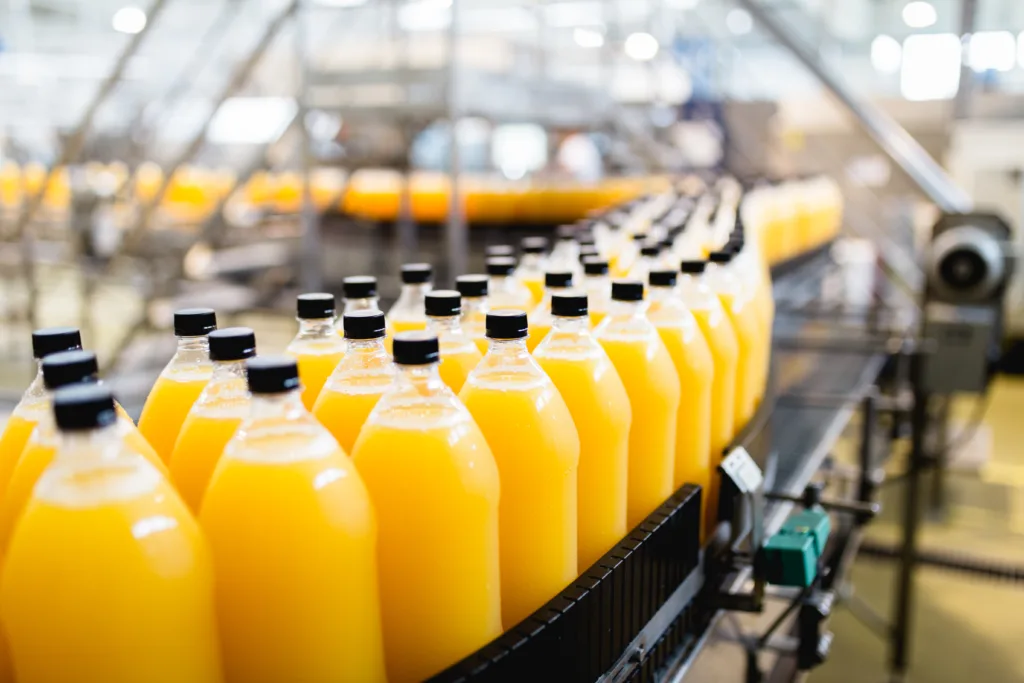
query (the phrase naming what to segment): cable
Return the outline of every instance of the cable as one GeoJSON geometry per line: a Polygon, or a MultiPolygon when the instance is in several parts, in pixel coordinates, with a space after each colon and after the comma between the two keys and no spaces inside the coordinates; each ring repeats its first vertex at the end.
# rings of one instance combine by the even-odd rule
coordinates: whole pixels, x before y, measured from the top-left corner
{"type": "MultiPolygon", "coordinates": [[[[920,550],[918,554],[918,562],[926,566],[974,575],[979,577],[1019,584],[1024,584],[1024,566],[1013,565],[985,558],[980,558],[963,553],[945,550],[920,550]]],[[[902,551],[896,546],[872,542],[864,541],[860,548],[859,556],[886,559],[897,559],[902,551]]]]}

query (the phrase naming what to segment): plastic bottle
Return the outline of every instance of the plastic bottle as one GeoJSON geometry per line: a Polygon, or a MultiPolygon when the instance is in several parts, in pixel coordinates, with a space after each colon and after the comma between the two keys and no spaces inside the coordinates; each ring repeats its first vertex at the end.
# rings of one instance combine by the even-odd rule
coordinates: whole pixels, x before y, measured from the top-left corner
{"type": "Polygon", "coordinates": [[[385,316],[378,311],[358,310],[344,315],[343,325],[349,350],[326,383],[313,409],[313,414],[332,434],[346,453],[350,454],[366,420],[382,395],[392,387],[396,372],[390,356],[385,348],[385,316]]]}
{"type": "Polygon", "coordinates": [[[584,286],[588,299],[589,318],[592,326],[596,327],[606,315],[611,303],[611,280],[609,276],[609,265],[607,260],[590,258],[584,261],[585,278],[584,286]]]}
{"type": "Polygon", "coordinates": [[[378,556],[383,628],[388,677],[391,683],[420,682],[487,644],[502,632],[498,538],[499,476],[487,441],[463,404],[441,380],[438,369],[439,347],[437,337],[427,332],[396,333],[394,351],[399,370],[396,383],[374,408],[355,446],[353,459],[368,489],[378,517],[378,556]]]}
{"type": "Polygon", "coordinates": [[[530,289],[533,304],[539,303],[543,296],[544,276],[546,262],[545,255],[548,245],[548,240],[543,237],[528,237],[521,240],[522,257],[515,273],[515,277],[530,289]]]}
{"type": "Polygon", "coordinates": [[[565,402],[578,429],[580,448],[577,491],[578,569],[583,572],[627,534],[627,485],[629,454],[629,436],[632,417],[628,394],[614,366],[604,350],[590,332],[586,295],[572,292],[552,295],[553,328],[533,353],[535,359],[552,380],[565,402]]]}
{"type": "Polygon", "coordinates": [[[568,292],[573,284],[573,273],[569,271],[553,271],[545,274],[545,288],[544,295],[541,301],[530,313],[528,317],[529,331],[527,346],[530,352],[536,348],[551,329],[552,322],[551,301],[553,294],[568,292]]]}
{"type": "Polygon", "coordinates": [[[300,370],[290,357],[260,357],[247,362],[247,379],[252,398],[251,412],[228,443],[207,489],[199,519],[210,541],[215,566],[217,615],[226,677],[228,681],[385,681],[377,576],[375,515],[362,479],[330,433],[306,410],[300,395],[300,370]]]}
{"type": "Polygon", "coordinates": [[[733,255],[731,251],[714,251],[709,255],[710,263],[703,277],[712,291],[717,294],[734,328],[738,344],[736,407],[734,417],[734,433],[738,433],[753,416],[758,399],[759,364],[764,355],[763,350],[764,341],[761,337],[761,330],[750,292],[746,291],[729,267],[733,255]]]}
{"type": "Polygon", "coordinates": [[[644,287],[642,282],[620,280],[612,283],[612,304],[606,317],[593,333],[610,357],[629,394],[633,418],[630,435],[627,526],[631,529],[641,522],[674,492],[674,476],[676,437],[676,423],[680,400],[680,384],[671,357],[653,324],[645,315],[644,287]]]}
{"type": "MultiPolygon", "coordinates": [[[[677,432],[675,450],[675,489],[687,483],[698,484],[707,492],[712,479],[710,444],[714,361],[708,344],[694,316],[686,307],[676,293],[677,274],[675,270],[657,271],[650,272],[648,294],[650,305],[646,316],[654,324],[671,356],[680,381],[681,395],[677,417],[677,432]]],[[[705,506],[707,499],[706,495],[701,499],[705,506]]]]}
{"type": "Polygon", "coordinates": [[[460,320],[461,308],[461,295],[457,290],[436,290],[426,296],[426,312],[428,319],[428,330],[439,337],[440,349],[440,360],[439,371],[442,379],[455,393],[459,392],[472,369],[476,367],[483,355],[470,337],[462,329],[460,320]]]}
{"type": "Polygon", "coordinates": [[[222,680],[215,620],[212,564],[200,529],[173,488],[145,458],[128,448],[118,432],[114,401],[109,389],[96,385],[79,385],[58,390],[53,399],[54,417],[61,434],[56,460],[41,478],[11,540],[0,587],[0,608],[19,683],[54,683],[84,681],[111,683],[215,683],[222,680]]]}
{"type": "Polygon", "coordinates": [[[760,405],[764,395],[770,370],[771,352],[771,342],[774,322],[775,308],[770,272],[757,250],[756,240],[746,242],[742,230],[738,228],[729,239],[726,248],[735,254],[734,261],[735,273],[751,300],[758,320],[759,337],[762,341],[757,366],[755,408],[760,405]]]}
{"type": "Polygon", "coordinates": [[[640,248],[638,257],[630,270],[628,277],[629,279],[647,283],[649,274],[652,271],[658,269],[661,258],[662,251],[662,247],[660,243],[654,243],[646,242],[640,248]]]}
{"type": "MultiPolygon", "coordinates": [[[[381,311],[379,303],[377,278],[371,276],[350,276],[343,279],[343,308],[342,315],[359,310],[381,311]]],[[[344,337],[344,332],[340,315],[336,323],[336,331],[339,336],[344,337]]],[[[388,323],[387,328],[388,339],[394,334],[388,323]]]]}
{"type": "Polygon", "coordinates": [[[226,445],[243,419],[249,414],[249,395],[246,383],[244,361],[256,355],[255,334],[250,328],[234,327],[214,331],[209,335],[210,357],[214,365],[211,379],[191,409],[183,425],[169,464],[172,480],[184,500],[193,511],[198,511],[209,480],[226,445]]]}
{"type": "Polygon", "coordinates": [[[460,320],[463,331],[472,339],[482,354],[487,351],[487,342],[485,330],[486,315],[489,309],[488,294],[488,277],[484,275],[461,275],[456,278],[456,288],[460,294],[462,310],[460,320]]]}
{"type": "Polygon", "coordinates": [[[177,339],[177,350],[161,373],[146,400],[138,423],[139,429],[165,463],[169,462],[180,430],[191,408],[210,379],[213,367],[209,357],[208,334],[217,328],[216,314],[211,308],[188,308],[174,312],[174,333],[177,339]]]}
{"type": "Polygon", "coordinates": [[[36,375],[12,412],[0,436],[0,499],[7,487],[12,473],[33,431],[48,407],[47,396],[42,375],[41,361],[48,355],[70,350],[81,349],[81,336],[78,328],[66,327],[41,328],[33,332],[32,339],[33,355],[37,363],[36,375]]]}
{"type": "Polygon", "coordinates": [[[557,239],[550,255],[547,260],[546,269],[550,271],[558,271],[569,270],[575,272],[580,269],[579,263],[580,245],[576,240],[577,230],[573,225],[562,225],[557,228],[556,235],[557,239]]]}
{"type": "Polygon", "coordinates": [[[487,259],[486,265],[489,278],[488,303],[491,310],[506,308],[511,308],[527,312],[533,305],[533,296],[528,286],[513,276],[516,267],[514,259],[506,257],[495,257],[487,259]]]}
{"type": "Polygon", "coordinates": [[[403,264],[401,268],[401,275],[402,285],[398,299],[387,314],[387,318],[396,333],[404,331],[417,330],[423,330],[426,326],[426,317],[424,307],[425,296],[432,288],[432,267],[425,263],[403,264]]]}
{"type": "Polygon", "coordinates": [[[640,257],[641,246],[645,243],[648,238],[647,233],[636,233],[622,244],[618,253],[615,258],[611,260],[612,276],[622,278],[628,276],[632,271],[637,261],[640,257]]]}
{"type": "Polygon", "coordinates": [[[287,348],[285,353],[297,359],[302,385],[302,400],[307,409],[311,409],[328,377],[332,374],[345,352],[345,342],[338,338],[335,323],[336,308],[334,295],[327,293],[309,293],[297,296],[297,317],[299,324],[299,331],[287,348]]]}
{"type": "Polygon", "coordinates": [[[513,246],[506,244],[500,244],[496,245],[490,245],[485,248],[485,256],[489,258],[492,257],[515,257],[515,250],[513,246]]]}
{"type": "Polygon", "coordinates": [[[502,620],[506,629],[513,627],[551,599],[577,576],[577,471],[581,444],[571,414],[554,384],[527,351],[527,316],[520,311],[498,310],[487,314],[487,332],[490,343],[488,352],[469,377],[460,396],[490,445],[501,479],[500,530],[502,620]]]}

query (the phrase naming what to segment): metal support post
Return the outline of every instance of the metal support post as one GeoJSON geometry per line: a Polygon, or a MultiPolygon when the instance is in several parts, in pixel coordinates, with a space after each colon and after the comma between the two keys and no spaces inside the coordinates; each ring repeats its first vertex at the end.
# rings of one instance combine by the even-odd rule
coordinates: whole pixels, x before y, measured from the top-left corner
{"type": "Polygon", "coordinates": [[[447,90],[448,118],[450,123],[449,194],[449,206],[446,229],[447,265],[447,279],[452,279],[457,275],[466,271],[468,262],[468,234],[460,190],[461,162],[457,129],[460,112],[458,36],[458,29],[461,0],[452,0],[450,23],[448,31],[448,52],[449,64],[447,90]]]}
{"type": "Polygon", "coordinates": [[[873,389],[863,398],[862,407],[861,441],[859,457],[860,473],[857,498],[863,503],[869,503],[874,500],[876,488],[878,483],[875,477],[874,441],[878,410],[877,406],[878,400],[877,391],[873,389]]]}
{"type": "Polygon", "coordinates": [[[312,190],[313,151],[308,119],[311,48],[308,31],[311,8],[308,0],[299,0],[294,27],[294,36],[298,76],[297,99],[297,122],[299,127],[301,152],[302,195],[300,215],[301,237],[301,246],[299,264],[299,284],[304,291],[318,291],[323,288],[322,255],[322,243],[318,213],[313,201],[312,190]]]}

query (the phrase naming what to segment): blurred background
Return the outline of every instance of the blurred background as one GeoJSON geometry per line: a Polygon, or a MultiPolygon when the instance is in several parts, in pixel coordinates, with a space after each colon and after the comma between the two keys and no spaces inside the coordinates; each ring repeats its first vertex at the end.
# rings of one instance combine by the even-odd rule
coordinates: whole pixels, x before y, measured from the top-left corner
{"type": "MultiPolygon", "coordinates": [[[[66,0],[0,0],[0,403],[9,411],[33,375],[29,330],[46,325],[79,325],[127,408],[135,414],[174,347],[170,313],[183,305],[216,307],[222,322],[255,326],[262,350],[281,350],[294,333],[294,295],[305,290],[340,292],[342,277],[366,273],[379,277],[384,310],[398,293],[401,262],[430,261],[443,285],[460,273],[482,271],[484,245],[512,243],[633,198],[664,191],[679,174],[731,174],[747,183],[829,174],[843,190],[845,234],[881,244],[894,262],[914,260],[914,235],[929,230],[953,189],[1019,227],[1024,216],[1024,2],[1017,0],[66,0]]],[[[944,666],[984,659],[994,681],[1024,681],[1020,590],[966,584],[940,575],[927,579],[919,660],[923,680],[966,680],[971,669],[944,666]]],[[[956,518],[969,526],[936,526],[966,544],[983,528],[996,553],[1024,548],[1024,478],[1012,416],[1024,389],[1003,379],[980,434],[983,465],[972,469],[956,518]],[[1001,503],[991,510],[992,491],[978,483],[997,484],[1001,503]]],[[[876,681],[886,663],[881,644],[865,638],[860,624],[840,620],[836,662],[813,674],[814,680],[876,681]]],[[[1005,298],[1007,344],[1024,333],[1024,288],[1018,275],[1005,298]]],[[[860,570],[884,602],[887,575],[872,563],[860,570]]],[[[713,680],[734,680],[729,655],[713,680]]]]}

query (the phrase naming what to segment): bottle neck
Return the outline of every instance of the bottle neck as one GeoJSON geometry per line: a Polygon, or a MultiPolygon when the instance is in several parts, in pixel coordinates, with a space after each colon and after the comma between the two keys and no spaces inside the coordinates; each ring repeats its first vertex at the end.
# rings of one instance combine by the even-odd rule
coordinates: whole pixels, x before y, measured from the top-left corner
{"type": "Polygon", "coordinates": [[[42,367],[42,360],[36,360],[36,373],[34,378],[24,393],[19,405],[35,403],[44,399],[48,396],[43,378],[42,367]]]}
{"type": "Polygon", "coordinates": [[[457,333],[461,332],[460,316],[427,316],[427,329],[432,332],[439,334],[443,332],[448,333],[457,333]]]}
{"type": "Polygon", "coordinates": [[[498,339],[488,338],[488,355],[503,355],[511,357],[517,357],[522,356],[529,357],[529,352],[525,338],[519,339],[498,339]]]}
{"type": "Polygon", "coordinates": [[[369,297],[365,298],[359,298],[345,299],[343,314],[349,313],[360,310],[379,310],[379,297],[369,297]]]}
{"type": "Polygon", "coordinates": [[[196,352],[209,353],[209,340],[207,335],[199,336],[177,337],[177,351],[180,353],[196,352]]]}
{"type": "Polygon", "coordinates": [[[520,265],[521,269],[539,270],[543,263],[543,255],[535,253],[524,253],[520,260],[520,265]]]}
{"type": "Polygon", "coordinates": [[[642,318],[647,306],[646,302],[640,301],[619,301],[614,299],[609,303],[608,316],[615,318],[642,318]]]}
{"type": "Polygon", "coordinates": [[[326,318],[308,319],[298,318],[299,328],[298,335],[305,338],[320,337],[332,337],[336,335],[334,320],[333,318],[326,318]]]}
{"type": "Polygon", "coordinates": [[[432,288],[431,283],[416,283],[414,284],[402,284],[400,291],[400,297],[415,300],[421,300],[425,298],[426,294],[430,292],[432,288]]]}
{"type": "Polygon", "coordinates": [[[610,284],[611,280],[608,275],[586,275],[585,280],[587,287],[590,288],[602,287],[610,284]]]}
{"type": "Polygon", "coordinates": [[[417,394],[422,395],[434,394],[443,391],[445,386],[439,374],[439,362],[423,365],[406,365],[396,364],[398,372],[397,381],[399,388],[413,389],[417,394]]]}
{"type": "Polygon", "coordinates": [[[244,380],[246,377],[245,360],[234,360],[232,361],[215,361],[213,364],[213,372],[211,378],[211,382],[223,381],[240,379],[244,380]]]}
{"type": "Polygon", "coordinates": [[[578,334],[589,333],[589,319],[587,316],[575,317],[566,317],[554,316],[552,319],[552,330],[559,332],[573,334],[578,334]]]}
{"type": "Polygon", "coordinates": [[[274,394],[253,394],[250,406],[250,418],[255,419],[296,417],[307,413],[301,399],[301,392],[296,389],[274,394]]]}
{"type": "Polygon", "coordinates": [[[380,337],[369,339],[346,339],[347,349],[348,353],[361,353],[368,354],[376,352],[386,352],[384,343],[386,337],[380,337]]]}
{"type": "Polygon", "coordinates": [[[461,317],[464,319],[468,314],[483,313],[486,309],[486,297],[462,297],[462,308],[461,317]]]}
{"type": "Polygon", "coordinates": [[[659,302],[669,300],[674,296],[675,288],[670,286],[648,286],[648,297],[651,302],[659,302]]]}
{"type": "Polygon", "coordinates": [[[121,451],[122,440],[118,432],[117,420],[112,423],[102,427],[87,430],[65,431],[60,432],[59,441],[59,459],[73,462],[77,465],[88,463],[105,463],[116,460],[121,451]]]}

